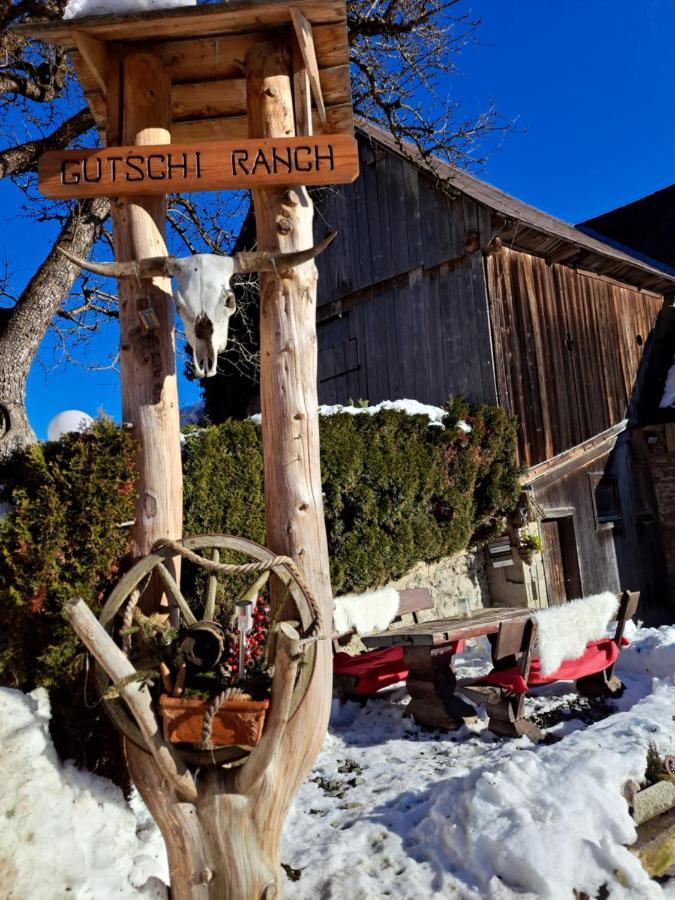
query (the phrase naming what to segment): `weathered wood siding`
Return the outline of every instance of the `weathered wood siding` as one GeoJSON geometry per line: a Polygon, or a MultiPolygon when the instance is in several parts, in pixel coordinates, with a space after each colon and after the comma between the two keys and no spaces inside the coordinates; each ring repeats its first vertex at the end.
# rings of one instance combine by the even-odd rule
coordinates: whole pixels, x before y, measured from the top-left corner
{"type": "Polygon", "coordinates": [[[500,403],[520,420],[520,461],[530,466],[551,457],[607,429],[625,418],[645,343],[663,303],[661,298],[556,264],[550,266],[543,259],[506,248],[487,259],[486,265],[494,341],[495,363],[500,403]]]}
{"type": "Polygon", "coordinates": [[[360,137],[361,175],[353,185],[322,191],[318,200],[319,215],[328,226],[337,228],[341,238],[319,258],[319,399],[323,404],[365,399],[372,403],[387,399],[411,398],[440,405],[452,394],[460,394],[474,402],[497,402],[484,268],[481,253],[467,252],[467,241],[488,243],[490,239],[490,215],[467,197],[451,198],[435,188],[433,181],[411,164],[360,137]]]}
{"type": "Polygon", "coordinates": [[[640,448],[634,446],[627,431],[612,451],[559,477],[544,479],[545,484],[534,486],[534,496],[546,519],[566,513],[573,513],[582,596],[607,590],[616,591],[627,589],[642,591],[639,615],[648,625],[672,621],[674,609],[670,605],[663,545],[656,512],[657,502],[650,482],[637,478],[636,471],[640,464],[640,448]],[[614,523],[597,523],[591,475],[615,479],[619,498],[620,518],[614,523]]]}

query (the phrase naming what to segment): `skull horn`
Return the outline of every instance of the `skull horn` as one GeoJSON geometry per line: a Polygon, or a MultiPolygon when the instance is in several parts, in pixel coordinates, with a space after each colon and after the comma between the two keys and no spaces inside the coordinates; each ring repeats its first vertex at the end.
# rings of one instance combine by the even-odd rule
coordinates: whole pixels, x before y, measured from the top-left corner
{"type": "Polygon", "coordinates": [[[234,257],[236,273],[244,273],[268,271],[275,271],[296,266],[309,261],[313,259],[326,249],[336,236],[337,231],[331,231],[316,245],[305,250],[287,253],[278,253],[267,251],[237,253],[234,257]]]}
{"type": "Polygon", "coordinates": [[[81,268],[96,274],[108,277],[123,278],[135,277],[139,279],[173,275],[170,264],[173,258],[167,256],[144,258],[138,261],[100,263],[87,261],[78,257],[59,245],[57,249],[61,254],[81,268]]]}

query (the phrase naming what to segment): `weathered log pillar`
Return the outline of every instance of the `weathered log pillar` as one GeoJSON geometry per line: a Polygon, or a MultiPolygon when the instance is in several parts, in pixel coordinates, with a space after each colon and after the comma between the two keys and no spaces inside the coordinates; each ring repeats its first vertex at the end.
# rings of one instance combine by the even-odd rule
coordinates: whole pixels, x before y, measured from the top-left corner
{"type": "MultiPolygon", "coordinates": [[[[319,752],[327,726],[331,696],[332,662],[330,640],[319,640],[312,682],[297,712],[288,720],[290,699],[302,653],[298,639],[279,631],[271,703],[263,738],[240,769],[202,767],[196,780],[197,802],[186,802],[162,774],[151,755],[127,740],[125,746],[131,775],[163,833],[169,857],[172,900],[274,900],[281,897],[280,840],[292,800],[319,752]]],[[[313,261],[261,278],[261,390],[268,544],[277,553],[293,557],[322,608],[324,627],[329,629],[333,614],[320,476],[315,315],[317,272],[313,261]]],[[[146,550],[157,537],[178,534],[182,501],[174,357],[167,350],[173,315],[166,283],[121,284],[125,410],[142,444],[141,499],[137,532],[140,551],[146,550]],[[155,333],[145,334],[139,328],[138,311],[144,304],[152,306],[161,324],[155,333]]],[[[294,135],[291,49],[266,46],[252,49],[246,60],[249,116],[252,137],[294,135]]],[[[130,143],[157,143],[168,139],[167,79],[156,58],[131,53],[124,62],[123,93],[127,112],[122,136],[130,143]]],[[[313,206],[305,188],[256,191],[254,199],[260,249],[290,251],[312,247],[313,206]]],[[[163,254],[163,202],[117,203],[115,214],[119,260],[163,254]]]]}
{"type": "MultiPolygon", "coordinates": [[[[322,606],[323,622],[330,629],[332,609],[328,550],[323,509],[318,414],[316,313],[317,271],[314,261],[282,272],[260,275],[260,392],[262,419],[265,501],[268,546],[277,553],[289,555],[296,561],[322,606]]],[[[262,45],[250,50],[246,60],[249,137],[261,138],[294,136],[293,77],[290,47],[262,45]]],[[[284,736],[289,750],[289,766],[278,786],[279,793],[286,793],[285,813],[320,750],[327,726],[331,699],[332,659],[328,639],[319,643],[317,667],[310,691],[284,736]]],[[[253,192],[258,249],[289,251],[305,249],[313,244],[313,204],[305,187],[282,190],[260,190],[253,192]]]]}
{"type": "MultiPolygon", "coordinates": [[[[120,358],[123,421],[130,424],[140,447],[138,458],[139,475],[138,488],[139,494],[133,535],[136,554],[146,554],[156,540],[165,537],[176,539],[182,538],[183,496],[174,329],[174,306],[169,278],[150,280],[119,280],[120,358]],[[148,309],[154,312],[156,326],[147,330],[138,313],[148,309]]],[[[108,93],[110,134],[108,143],[127,145],[156,145],[171,142],[170,74],[159,57],[141,50],[132,50],[111,59],[111,66],[117,65],[108,93]]],[[[118,199],[112,203],[113,229],[116,258],[123,261],[165,254],[166,197],[149,198],[118,199]]]]}

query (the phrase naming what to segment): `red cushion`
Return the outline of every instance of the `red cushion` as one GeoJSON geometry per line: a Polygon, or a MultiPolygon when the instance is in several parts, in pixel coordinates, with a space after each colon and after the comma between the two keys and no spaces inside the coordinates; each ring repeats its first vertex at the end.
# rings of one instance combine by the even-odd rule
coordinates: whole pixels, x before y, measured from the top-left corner
{"type": "MultiPolygon", "coordinates": [[[[603,671],[615,662],[619,654],[619,648],[611,638],[589,642],[584,653],[578,659],[564,661],[557,670],[547,675],[542,675],[539,658],[533,658],[526,684],[517,666],[501,671],[493,671],[475,683],[482,685],[492,685],[502,687],[517,693],[525,693],[528,686],[542,685],[564,680],[574,680],[603,671]]],[[[630,642],[623,638],[621,643],[623,647],[630,642]]]]}
{"type": "Polygon", "coordinates": [[[354,695],[370,695],[376,693],[379,689],[407,679],[408,670],[403,661],[403,647],[392,647],[379,650],[369,651],[354,657],[341,652],[334,655],[334,674],[358,677],[358,681],[353,690],[354,695]]]}
{"type": "MultiPolygon", "coordinates": [[[[369,696],[383,688],[405,680],[408,674],[408,670],[403,661],[403,647],[398,646],[378,650],[368,651],[356,656],[351,656],[342,652],[335,654],[334,659],[334,674],[352,676],[359,679],[352,692],[356,695],[369,696]]],[[[462,652],[464,641],[458,641],[451,645],[453,653],[462,652]]]]}

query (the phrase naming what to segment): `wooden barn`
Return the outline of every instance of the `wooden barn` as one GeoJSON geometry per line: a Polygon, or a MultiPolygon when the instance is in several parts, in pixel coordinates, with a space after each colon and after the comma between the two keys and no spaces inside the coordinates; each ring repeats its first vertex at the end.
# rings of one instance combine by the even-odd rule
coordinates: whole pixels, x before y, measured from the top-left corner
{"type": "MultiPolygon", "coordinates": [[[[647,467],[658,499],[659,528],[663,542],[671,589],[675,591],[675,402],[664,398],[668,374],[675,365],[675,304],[665,303],[653,330],[649,356],[641,374],[640,387],[633,415],[633,439],[639,445],[643,465],[647,467]]],[[[588,221],[577,226],[582,230],[638,257],[675,276],[675,244],[672,239],[675,223],[675,184],[588,221]]]]}
{"type": "MultiPolygon", "coordinates": [[[[453,393],[474,402],[498,403],[519,419],[519,459],[528,469],[523,485],[544,544],[545,590],[549,604],[602,590],[641,589],[643,619],[652,623],[675,620],[675,603],[668,580],[659,510],[645,440],[636,439],[633,429],[656,320],[675,294],[675,273],[581,231],[439,161],[425,162],[413,147],[401,147],[381,130],[362,125],[358,133],[362,173],[354,185],[322,191],[318,219],[339,230],[340,238],[320,259],[318,326],[320,403],[409,398],[441,406],[453,393]]],[[[515,564],[494,569],[493,602],[541,604],[544,599],[529,566],[515,564]]]]}

